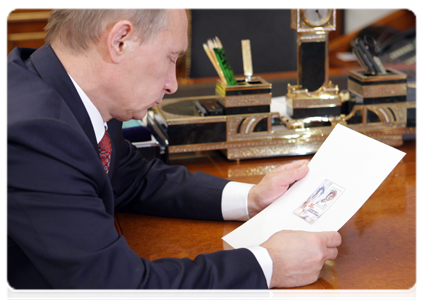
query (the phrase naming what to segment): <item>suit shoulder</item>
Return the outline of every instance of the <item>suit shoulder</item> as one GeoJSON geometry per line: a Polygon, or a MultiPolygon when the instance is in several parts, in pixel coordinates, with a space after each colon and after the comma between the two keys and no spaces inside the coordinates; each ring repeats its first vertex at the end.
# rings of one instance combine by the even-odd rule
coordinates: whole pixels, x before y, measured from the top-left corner
{"type": "Polygon", "coordinates": [[[56,90],[42,80],[34,70],[29,67],[26,60],[33,51],[27,50],[21,51],[17,48],[8,55],[8,86],[7,84],[8,93],[7,99],[8,121],[9,125],[19,121],[29,120],[35,118],[52,118],[59,119],[71,113],[65,102],[56,90]]]}

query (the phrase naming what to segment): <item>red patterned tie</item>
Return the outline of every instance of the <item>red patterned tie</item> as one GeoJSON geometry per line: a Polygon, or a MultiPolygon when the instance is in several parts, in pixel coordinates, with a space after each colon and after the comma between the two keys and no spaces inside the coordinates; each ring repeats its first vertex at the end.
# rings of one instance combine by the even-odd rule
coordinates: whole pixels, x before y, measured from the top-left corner
{"type": "Polygon", "coordinates": [[[106,130],[104,135],[99,144],[98,145],[99,153],[105,172],[108,173],[110,164],[111,155],[112,147],[110,137],[108,131],[106,130]]]}

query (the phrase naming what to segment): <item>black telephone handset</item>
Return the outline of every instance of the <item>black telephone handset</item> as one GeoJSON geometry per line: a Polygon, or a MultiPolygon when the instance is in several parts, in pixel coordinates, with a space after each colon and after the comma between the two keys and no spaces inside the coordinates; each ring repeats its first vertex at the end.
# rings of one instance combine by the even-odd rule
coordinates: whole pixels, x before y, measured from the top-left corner
{"type": "MultiPolygon", "coordinates": [[[[361,40],[371,48],[377,58],[376,63],[379,58],[384,65],[400,63],[411,64],[415,64],[416,60],[416,29],[412,28],[402,31],[386,26],[369,26],[361,31],[357,36],[357,38],[352,43],[353,52],[355,53],[355,43],[357,39],[361,40]]],[[[356,54],[357,58],[360,55],[356,54]]],[[[365,62],[359,62],[361,63],[365,64],[365,62]]]]}
{"type": "Polygon", "coordinates": [[[420,28],[412,28],[405,31],[398,32],[398,33],[392,36],[392,37],[380,44],[380,52],[382,55],[390,51],[392,51],[392,48],[396,48],[395,46],[401,45],[405,43],[406,44],[411,43],[415,45],[415,46],[419,46],[420,44],[420,28]]]}

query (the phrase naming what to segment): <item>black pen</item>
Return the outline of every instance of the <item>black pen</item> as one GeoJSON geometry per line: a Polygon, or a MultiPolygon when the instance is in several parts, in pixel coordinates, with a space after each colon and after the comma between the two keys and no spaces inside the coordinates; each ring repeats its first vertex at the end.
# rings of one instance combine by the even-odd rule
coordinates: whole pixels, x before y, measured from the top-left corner
{"type": "Polygon", "coordinates": [[[364,43],[360,38],[358,41],[359,52],[360,51],[361,51],[366,60],[369,62],[369,65],[374,72],[377,73],[381,73],[381,71],[379,67],[374,60],[372,55],[364,43]]]}
{"type": "Polygon", "coordinates": [[[377,72],[373,66],[373,65],[369,59],[369,58],[358,44],[356,48],[355,47],[357,57],[359,58],[359,62],[360,61],[364,64],[366,71],[373,73],[377,73],[377,72]]]}

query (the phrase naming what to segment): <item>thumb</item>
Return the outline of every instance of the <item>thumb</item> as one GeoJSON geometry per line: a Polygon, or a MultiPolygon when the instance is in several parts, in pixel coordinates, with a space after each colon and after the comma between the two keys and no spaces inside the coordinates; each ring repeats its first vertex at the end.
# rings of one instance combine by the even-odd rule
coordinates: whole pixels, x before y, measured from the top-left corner
{"type": "Polygon", "coordinates": [[[308,160],[302,159],[304,160],[299,160],[286,164],[283,165],[272,171],[275,172],[281,172],[288,171],[292,169],[298,169],[302,167],[307,166],[309,162],[308,160]]]}
{"type": "Polygon", "coordinates": [[[328,248],[332,248],[340,246],[342,242],[342,240],[341,236],[338,232],[334,231],[327,231],[325,232],[321,232],[322,235],[326,237],[326,245],[328,248]]]}
{"type": "Polygon", "coordinates": [[[308,162],[307,160],[303,160],[301,161],[297,161],[293,163],[281,166],[280,168],[273,170],[275,171],[275,175],[274,175],[279,183],[280,184],[290,184],[294,182],[303,178],[308,172],[308,162]]]}

